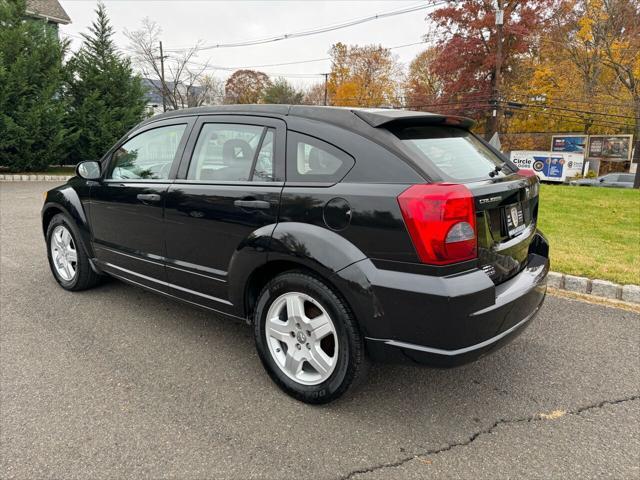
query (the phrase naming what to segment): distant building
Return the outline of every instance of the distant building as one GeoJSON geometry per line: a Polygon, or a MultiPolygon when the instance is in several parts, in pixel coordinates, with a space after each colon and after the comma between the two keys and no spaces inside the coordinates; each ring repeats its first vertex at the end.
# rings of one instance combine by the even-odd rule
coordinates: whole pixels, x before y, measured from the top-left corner
{"type": "MultiPolygon", "coordinates": [[[[147,78],[142,78],[142,82],[146,90],[147,109],[150,114],[163,113],[163,103],[161,91],[161,81],[147,78]]],[[[195,106],[192,104],[194,98],[202,95],[202,88],[198,86],[191,86],[188,95],[185,86],[179,83],[178,88],[184,99],[184,103],[180,108],[186,108],[190,106],[195,106]]],[[[166,81],[168,91],[173,91],[174,87],[174,82],[166,81]]],[[[167,110],[171,110],[173,108],[167,99],[167,110]]]]}
{"type": "Polygon", "coordinates": [[[142,78],[142,83],[146,90],[145,94],[148,112],[153,115],[153,114],[162,113],[163,111],[163,105],[162,96],[159,91],[161,88],[161,82],[157,80],[154,80],[146,78],[142,78]]]}
{"type": "Polygon", "coordinates": [[[65,25],[70,24],[71,20],[64,9],[61,5],[58,0],[26,0],[26,12],[27,16],[37,19],[44,19],[48,25],[57,31],[60,24],[65,25]]]}

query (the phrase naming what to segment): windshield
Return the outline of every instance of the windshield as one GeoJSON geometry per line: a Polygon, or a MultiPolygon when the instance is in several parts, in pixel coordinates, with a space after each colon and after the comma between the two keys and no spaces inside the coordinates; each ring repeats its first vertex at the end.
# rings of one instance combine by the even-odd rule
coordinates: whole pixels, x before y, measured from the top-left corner
{"type": "MultiPolygon", "coordinates": [[[[398,129],[392,132],[414,153],[414,159],[422,168],[435,167],[447,180],[460,181],[489,177],[489,173],[495,171],[496,166],[509,168],[502,159],[468,131],[461,128],[445,126],[419,126],[398,129]]],[[[498,175],[505,175],[501,171],[498,175]]]]}

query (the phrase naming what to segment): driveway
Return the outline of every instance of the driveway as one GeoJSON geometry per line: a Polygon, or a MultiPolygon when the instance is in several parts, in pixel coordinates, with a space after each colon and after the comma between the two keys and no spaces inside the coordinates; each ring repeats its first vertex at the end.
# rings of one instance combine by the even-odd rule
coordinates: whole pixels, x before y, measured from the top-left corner
{"type": "Polygon", "coordinates": [[[267,377],[254,350],[251,328],[115,281],[86,292],[68,293],[57,286],[48,269],[39,216],[43,193],[52,183],[0,183],[0,478],[252,478],[375,479],[402,478],[586,478],[590,477],[639,478],[640,472],[640,314],[549,296],[536,321],[514,343],[476,363],[450,371],[394,365],[374,365],[366,384],[332,405],[315,407],[299,403],[282,394],[267,377]]]}

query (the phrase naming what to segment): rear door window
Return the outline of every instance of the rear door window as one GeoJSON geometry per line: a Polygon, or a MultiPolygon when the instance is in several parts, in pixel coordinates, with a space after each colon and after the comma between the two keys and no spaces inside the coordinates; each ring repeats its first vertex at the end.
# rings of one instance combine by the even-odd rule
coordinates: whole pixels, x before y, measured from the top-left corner
{"type": "Polygon", "coordinates": [[[274,130],[263,126],[236,124],[212,123],[204,123],[195,146],[186,179],[211,182],[256,181],[273,181],[274,176],[273,171],[274,165],[273,156],[274,130]]]}
{"type": "Polygon", "coordinates": [[[275,129],[272,128],[268,128],[262,141],[262,144],[257,157],[252,179],[254,181],[274,181],[274,153],[275,133],[275,129]]]}
{"type": "Polygon", "coordinates": [[[353,166],[355,162],[353,158],[345,152],[319,139],[296,132],[289,131],[287,141],[287,181],[298,182],[338,183],[353,166]]]}
{"type": "Polygon", "coordinates": [[[414,161],[424,169],[429,170],[434,167],[445,179],[455,181],[462,181],[483,178],[488,178],[490,172],[494,171],[496,166],[502,167],[505,163],[501,158],[470,132],[462,128],[443,126],[417,126],[413,127],[396,128],[391,130],[413,154],[414,161]]]}

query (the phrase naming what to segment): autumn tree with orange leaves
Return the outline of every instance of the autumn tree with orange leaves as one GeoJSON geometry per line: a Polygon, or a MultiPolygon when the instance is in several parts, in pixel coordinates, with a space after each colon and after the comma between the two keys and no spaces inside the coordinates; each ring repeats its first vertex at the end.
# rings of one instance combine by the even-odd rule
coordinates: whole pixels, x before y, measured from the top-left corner
{"type": "Polygon", "coordinates": [[[636,163],[640,163],[640,3],[636,0],[603,0],[603,6],[605,14],[610,21],[606,22],[604,49],[604,64],[614,72],[616,81],[620,85],[620,90],[626,94],[631,101],[633,110],[635,139],[636,143],[635,158],[636,163]]]}
{"type": "Polygon", "coordinates": [[[270,78],[263,72],[245,69],[241,69],[234,72],[227,80],[225,86],[225,103],[251,104],[260,103],[267,88],[272,85],[270,78]]]}
{"type": "Polygon", "coordinates": [[[348,46],[341,43],[334,44],[330,52],[332,66],[328,81],[328,96],[332,105],[351,106],[390,106],[397,105],[400,101],[402,73],[401,67],[389,49],[374,45],[360,46],[348,46]]]}
{"type": "Polygon", "coordinates": [[[407,107],[415,110],[428,110],[434,107],[438,107],[442,108],[446,102],[443,98],[443,81],[436,69],[434,63],[439,54],[438,50],[434,48],[429,48],[416,56],[410,64],[404,89],[405,91],[405,99],[407,107]]]}
{"type": "MultiPolygon", "coordinates": [[[[510,86],[510,99],[514,108],[508,109],[509,119],[504,126],[513,131],[579,132],[589,134],[611,134],[634,133],[637,142],[640,137],[640,5],[632,0],[564,0],[559,3],[543,35],[539,36],[536,46],[522,62],[519,79],[510,86]]],[[[640,150],[636,147],[636,156],[640,150]]]]}

